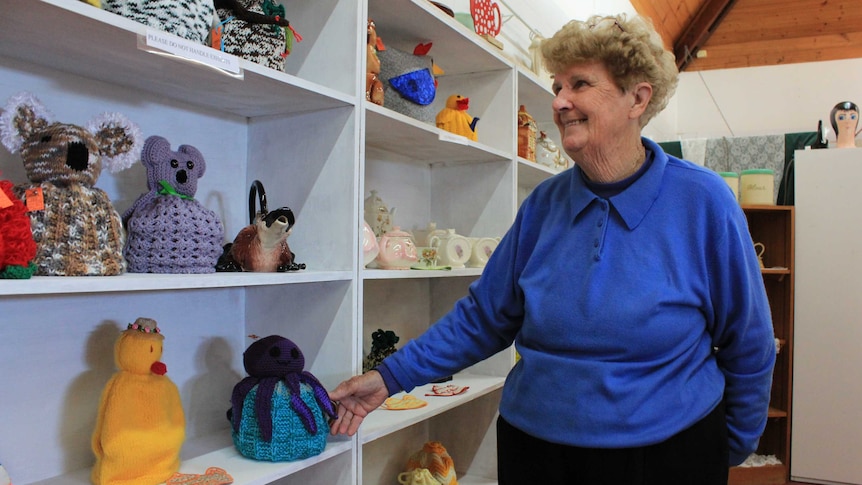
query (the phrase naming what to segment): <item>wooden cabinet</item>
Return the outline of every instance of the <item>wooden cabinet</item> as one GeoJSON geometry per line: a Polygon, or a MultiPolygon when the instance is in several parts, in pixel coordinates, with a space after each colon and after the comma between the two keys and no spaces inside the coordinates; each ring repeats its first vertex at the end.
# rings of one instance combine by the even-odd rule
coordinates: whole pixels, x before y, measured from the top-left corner
{"type": "Polygon", "coordinates": [[[789,479],[792,391],[793,384],[794,256],[795,224],[793,206],[744,206],[753,242],[764,244],[762,273],[770,305],[778,352],[774,371],[771,399],[767,424],[756,454],[765,457],[773,457],[781,463],[752,467],[736,467],[731,469],[729,483],[754,485],[785,484],[789,479]]]}
{"type": "MultiPolygon", "coordinates": [[[[370,348],[371,331],[393,327],[404,341],[421,333],[463,296],[482,269],[462,269],[449,272],[369,270],[362,267],[363,200],[373,188],[398,211],[394,218],[405,230],[422,228],[431,221],[467,236],[500,236],[508,229],[523,195],[554,172],[516,158],[516,107],[526,102],[535,115],[550,110],[551,94],[546,85],[426,0],[344,0],[323,2],[285,1],[290,22],[301,34],[281,73],[240,59],[236,73],[169,54],[147,43],[151,37],[171,39],[142,25],[75,0],[7,0],[0,21],[0,102],[26,89],[38,97],[59,121],[82,124],[103,111],[120,111],[140,126],[144,136],[164,135],[174,147],[186,143],[202,150],[208,170],[198,183],[196,199],[220,215],[229,241],[247,223],[249,183],[257,178],[265,184],[269,207],[290,206],[298,218],[289,243],[307,270],[291,273],[225,273],[190,275],[125,274],[111,277],[37,277],[21,281],[0,280],[0,351],[8,363],[0,373],[0,460],[17,484],[87,484],[93,459],[90,442],[100,392],[114,370],[113,345],[121,328],[141,315],[156,319],[164,332],[167,375],[178,385],[186,412],[187,435],[181,472],[202,474],[210,465],[225,468],[239,484],[377,484],[393,480],[409,455],[430,438],[443,441],[456,461],[460,483],[495,483],[493,423],[504,377],[515,360],[509,349],[455,377],[471,390],[463,396],[434,402],[419,413],[374,412],[355,438],[330,437],[324,453],[309,459],[285,463],[263,463],[241,458],[233,448],[225,415],[233,386],[245,375],[241,358],[253,335],[279,334],[294,340],[305,353],[306,366],[328,389],[361,370],[361,360],[370,348]],[[451,92],[471,96],[471,114],[480,117],[478,142],[463,141],[432,126],[363,100],[365,24],[372,17],[385,44],[410,51],[416,43],[433,42],[432,55],[444,70],[435,107],[451,92]]],[[[145,170],[139,165],[117,174],[103,172],[98,182],[121,214],[146,188],[145,170]]],[[[27,181],[19,156],[0,149],[1,176],[18,184],[27,181]]],[[[199,46],[207,57],[218,53],[199,46]]]]}

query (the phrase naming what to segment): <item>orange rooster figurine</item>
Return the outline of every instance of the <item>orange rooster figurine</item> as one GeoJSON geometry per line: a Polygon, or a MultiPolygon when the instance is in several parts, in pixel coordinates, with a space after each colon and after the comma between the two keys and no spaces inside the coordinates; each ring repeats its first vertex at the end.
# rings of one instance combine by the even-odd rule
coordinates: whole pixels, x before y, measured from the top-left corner
{"type": "Polygon", "coordinates": [[[477,141],[476,125],[480,118],[470,116],[467,112],[469,105],[469,99],[457,94],[447,97],[446,106],[436,115],[436,126],[441,129],[445,130],[458,135],[464,136],[473,141],[477,141]]]}

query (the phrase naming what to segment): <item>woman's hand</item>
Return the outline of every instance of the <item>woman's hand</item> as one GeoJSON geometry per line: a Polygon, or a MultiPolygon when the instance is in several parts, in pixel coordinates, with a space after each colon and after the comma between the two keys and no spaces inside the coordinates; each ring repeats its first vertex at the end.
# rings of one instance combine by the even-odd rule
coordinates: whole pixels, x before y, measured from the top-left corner
{"type": "Polygon", "coordinates": [[[361,375],[355,376],[337,386],[329,395],[331,400],[338,403],[337,409],[338,417],[330,425],[332,434],[346,434],[351,436],[355,434],[365,417],[372,411],[378,408],[389,396],[385,383],[379,372],[373,370],[361,375]]]}

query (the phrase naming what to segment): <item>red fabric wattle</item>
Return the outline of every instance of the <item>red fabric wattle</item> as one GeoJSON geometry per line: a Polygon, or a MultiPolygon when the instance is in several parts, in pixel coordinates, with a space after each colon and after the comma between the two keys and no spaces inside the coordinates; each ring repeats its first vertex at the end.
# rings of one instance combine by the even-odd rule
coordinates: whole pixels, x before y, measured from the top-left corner
{"type": "Polygon", "coordinates": [[[154,374],[159,375],[165,375],[167,371],[166,364],[162,363],[164,362],[157,361],[152,364],[150,369],[154,374]]]}

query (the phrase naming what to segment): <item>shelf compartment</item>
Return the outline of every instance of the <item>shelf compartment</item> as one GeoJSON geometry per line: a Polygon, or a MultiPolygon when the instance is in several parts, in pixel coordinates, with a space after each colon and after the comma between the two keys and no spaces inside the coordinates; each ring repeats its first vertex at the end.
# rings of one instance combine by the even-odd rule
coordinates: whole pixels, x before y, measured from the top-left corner
{"type": "Polygon", "coordinates": [[[365,103],[366,125],[366,145],[401,156],[409,160],[422,163],[442,162],[447,164],[501,161],[511,160],[511,154],[501,150],[495,149],[480,142],[475,142],[459,136],[450,134],[440,129],[384,107],[378,106],[371,103],[365,103]],[[441,143],[442,139],[449,143],[441,143]]]}
{"type": "MultiPolygon", "coordinates": [[[[264,485],[314,466],[332,458],[350,452],[352,448],[350,440],[329,438],[325,448],[320,454],[306,459],[289,462],[270,462],[253,460],[240,455],[231,442],[229,430],[225,430],[224,434],[209,436],[206,440],[200,439],[197,443],[204,441],[219,443],[221,447],[212,451],[194,456],[187,456],[184,447],[179,473],[202,474],[207,468],[215,466],[223,469],[232,476],[236,485],[264,485]]],[[[35,482],[35,485],[91,485],[90,469],[86,468],[61,476],[35,482]]]]}
{"type": "MultiPolygon", "coordinates": [[[[428,402],[427,406],[413,410],[393,411],[379,409],[371,413],[365,420],[360,429],[360,442],[364,444],[378,439],[407,427],[424,421],[476,399],[502,387],[505,378],[499,377],[489,377],[466,374],[457,374],[452,381],[445,383],[461,386],[469,386],[469,390],[461,395],[449,397],[424,397],[425,393],[430,392],[432,384],[417,387],[408,393],[428,402]]],[[[405,393],[401,392],[393,397],[402,397],[405,393]]]]}
{"type": "Polygon", "coordinates": [[[82,277],[62,276],[36,276],[26,280],[0,280],[0,295],[44,295],[177,290],[212,288],[232,288],[340,281],[350,281],[353,276],[351,271],[315,271],[303,270],[298,272],[280,273],[233,272],[202,274],[161,274],[127,273],[115,276],[86,276],[82,277]]]}
{"type": "Polygon", "coordinates": [[[464,269],[440,270],[393,270],[371,269],[363,269],[361,273],[363,280],[407,279],[439,278],[460,277],[473,277],[481,275],[483,268],[462,268],[464,269]]]}
{"type": "Polygon", "coordinates": [[[148,27],[128,19],[75,0],[9,0],[4,6],[4,14],[0,19],[0,40],[4,56],[73,74],[159,95],[174,100],[248,117],[287,113],[295,113],[354,105],[357,98],[318,84],[241,59],[239,64],[244,73],[243,80],[232,77],[216,69],[150,53],[138,47],[138,38],[146,34],[148,27]]]}
{"type": "Polygon", "coordinates": [[[785,465],[767,465],[756,467],[731,467],[729,473],[729,478],[728,482],[737,485],[783,485],[787,483],[787,471],[785,465]]]}

